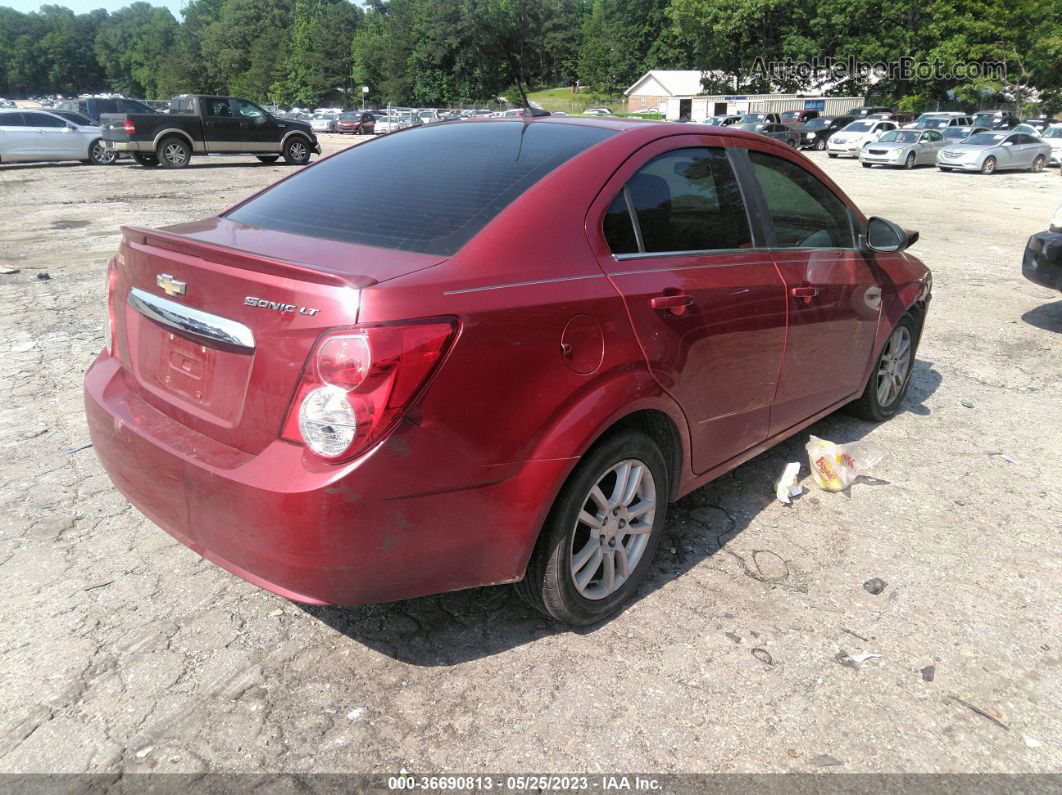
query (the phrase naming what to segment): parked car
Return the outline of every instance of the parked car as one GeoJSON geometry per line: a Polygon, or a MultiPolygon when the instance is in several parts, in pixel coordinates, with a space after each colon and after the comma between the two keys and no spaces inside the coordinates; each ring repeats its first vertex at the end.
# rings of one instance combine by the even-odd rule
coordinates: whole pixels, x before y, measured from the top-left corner
{"type": "Polygon", "coordinates": [[[116,155],[105,148],[101,141],[101,131],[98,126],[75,123],[50,112],[41,110],[5,110],[0,110],[0,163],[76,160],[86,164],[109,165],[115,163],[116,155]]]}
{"type": "Polygon", "coordinates": [[[95,124],[99,124],[103,114],[142,113],[155,113],[157,112],[143,101],[121,97],[110,98],[106,97],[86,97],[83,98],[59,101],[52,106],[58,110],[71,111],[79,113],[91,119],[95,124]]]}
{"type": "Polygon", "coordinates": [[[1037,233],[1030,237],[1023,258],[1022,273],[1028,280],[1051,289],[1062,291],[1062,204],[1056,210],[1050,221],[1046,231],[1037,233]]]}
{"type": "Polygon", "coordinates": [[[943,129],[949,126],[973,126],[973,121],[968,115],[958,112],[933,112],[921,114],[912,124],[903,125],[907,129],[943,129]]]}
{"type": "Polygon", "coordinates": [[[737,115],[718,115],[706,117],[704,124],[719,126],[732,126],[740,123],[742,117],[737,115]]]}
{"type": "Polygon", "coordinates": [[[946,143],[955,143],[963,140],[974,134],[988,131],[988,128],[978,126],[969,125],[965,126],[949,126],[941,130],[946,143]]]}
{"type": "Polygon", "coordinates": [[[901,126],[903,126],[913,122],[915,117],[912,113],[885,111],[868,115],[863,118],[875,118],[889,120],[901,126]]]}
{"type": "Polygon", "coordinates": [[[897,125],[891,121],[870,119],[863,119],[852,122],[829,138],[827,144],[827,154],[831,159],[842,155],[858,157],[861,148],[866,144],[876,141],[886,132],[897,129],[897,125]]]}
{"type": "Polygon", "coordinates": [[[1025,133],[1038,138],[1041,137],[1042,131],[1047,128],[1044,126],[1039,126],[1024,122],[1010,129],[1013,132],[1025,133]]]}
{"type": "Polygon", "coordinates": [[[743,125],[747,124],[764,123],[781,123],[781,119],[778,113],[747,113],[743,115],[738,123],[743,125]]]}
{"type": "Polygon", "coordinates": [[[1040,134],[1052,124],[1051,120],[1044,118],[1035,118],[1031,119],[1028,119],[1022,123],[1029,126],[1035,130],[1037,134],[1040,134]]]}
{"type": "Polygon", "coordinates": [[[435,123],[441,120],[440,114],[435,109],[422,109],[417,112],[417,115],[423,124],[435,123]]]}
{"type": "Polygon", "coordinates": [[[735,129],[740,129],[751,132],[755,132],[780,141],[793,148],[797,148],[800,141],[800,133],[783,124],[769,123],[759,122],[761,123],[735,125],[735,129]]]}
{"type": "Polygon", "coordinates": [[[780,122],[786,125],[793,129],[801,129],[806,123],[812,119],[817,118],[822,114],[817,110],[793,110],[780,113],[780,122]]]}
{"type": "Polygon", "coordinates": [[[584,110],[584,114],[588,115],[609,116],[614,115],[610,109],[606,108],[589,108],[584,110]]]}
{"type": "Polygon", "coordinates": [[[868,219],[821,170],[783,145],[758,135],[665,123],[537,119],[433,125],[351,147],[258,193],[214,218],[153,230],[124,226],[122,245],[108,267],[109,342],[85,376],[85,407],[93,447],[116,487],[155,522],[198,553],[258,585],[300,602],[355,605],[517,580],[521,596],[555,620],[591,624],[616,611],[638,588],[664,535],[667,505],[848,403],[860,417],[882,421],[902,410],[932,289],[929,271],[905,250],[918,235],[877,217],[868,219]],[[349,190],[350,185],[386,185],[401,201],[381,201],[378,190],[349,190]],[[475,187],[454,200],[455,178],[475,187]]]}
{"type": "Polygon", "coordinates": [[[992,131],[973,135],[959,143],[949,145],[938,152],[937,165],[942,171],[957,170],[979,171],[984,174],[990,174],[996,171],[1012,169],[1042,171],[1051,153],[1050,145],[1038,137],[1014,131],[992,131]]]}
{"type": "Polygon", "coordinates": [[[410,125],[403,125],[402,121],[398,115],[386,115],[386,114],[377,118],[375,122],[374,131],[377,134],[384,134],[394,132],[409,126],[410,125]]]}
{"type": "Polygon", "coordinates": [[[857,118],[857,119],[877,114],[891,113],[892,112],[890,108],[883,106],[861,106],[847,113],[857,118]]]}
{"type": "Polygon", "coordinates": [[[320,154],[320,146],[309,123],[289,119],[278,120],[254,103],[242,98],[201,95],[181,95],[171,100],[170,114],[105,114],[102,119],[103,141],[108,149],[120,152],[131,152],[138,163],[150,167],[182,168],[188,165],[193,154],[254,154],[261,162],[272,163],[282,156],[288,164],[301,165],[309,162],[311,153],[320,154]]]}
{"type": "Polygon", "coordinates": [[[801,132],[801,148],[810,148],[821,151],[826,149],[828,139],[835,133],[855,121],[853,116],[821,116],[807,122],[801,132]]]}
{"type": "Polygon", "coordinates": [[[875,165],[893,166],[911,169],[918,165],[926,164],[935,165],[937,152],[946,144],[942,134],[936,130],[912,130],[894,129],[884,134],[876,141],[863,147],[859,153],[859,159],[863,167],[869,168],[875,165]]]}
{"type": "Polygon", "coordinates": [[[352,134],[356,135],[363,134],[375,134],[376,117],[371,112],[346,112],[341,115],[336,123],[336,132],[340,134],[352,134]]]}
{"type": "Polygon", "coordinates": [[[13,109],[17,107],[15,102],[4,98],[0,98],[0,109],[13,109]]]}
{"type": "Polygon", "coordinates": [[[977,111],[972,118],[972,124],[994,130],[1011,129],[1021,122],[1020,120],[1012,111],[996,110],[977,111]]]}
{"type": "Polygon", "coordinates": [[[1048,165],[1062,165],[1062,125],[1055,125],[1044,130],[1041,139],[1051,147],[1051,151],[1048,157],[1048,165]]]}
{"type": "Polygon", "coordinates": [[[76,125],[88,127],[98,127],[97,123],[83,114],[71,111],[51,109],[48,112],[76,125]]]}
{"type": "Polygon", "coordinates": [[[331,114],[324,114],[320,115],[315,115],[310,122],[311,128],[314,133],[330,133],[335,131],[335,126],[337,117],[331,114]]]}

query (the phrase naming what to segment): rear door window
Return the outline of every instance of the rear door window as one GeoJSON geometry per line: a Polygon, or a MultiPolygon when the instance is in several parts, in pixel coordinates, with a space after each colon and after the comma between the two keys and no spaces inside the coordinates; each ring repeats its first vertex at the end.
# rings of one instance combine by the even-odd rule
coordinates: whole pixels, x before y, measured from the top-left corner
{"type": "Polygon", "coordinates": [[[0,126],[5,127],[23,127],[28,126],[25,121],[24,117],[22,113],[15,112],[13,113],[0,113],[0,126]]]}
{"type": "Polygon", "coordinates": [[[23,115],[27,122],[27,126],[43,128],[64,128],[66,124],[63,119],[44,113],[24,113],[23,115]]]}
{"type": "Polygon", "coordinates": [[[636,252],[655,253],[721,250],[750,247],[752,240],[748,219],[738,184],[724,149],[707,147],[675,150],[654,158],[634,175],[606,213],[604,229],[606,240],[614,254],[636,252]],[[632,227],[631,210],[637,222],[637,228],[632,227]],[[636,246],[640,234],[641,250],[636,246]]]}
{"type": "Polygon", "coordinates": [[[775,246],[782,248],[850,248],[854,246],[850,217],[847,206],[827,187],[813,175],[791,161],[758,151],[748,151],[756,177],[764,196],[775,233],[775,246]]]}
{"type": "Polygon", "coordinates": [[[497,122],[486,124],[429,125],[353,147],[294,175],[228,213],[230,220],[254,226],[339,241],[450,256],[514,200],[559,165],[615,134],[612,130],[557,123],[497,122]]]}

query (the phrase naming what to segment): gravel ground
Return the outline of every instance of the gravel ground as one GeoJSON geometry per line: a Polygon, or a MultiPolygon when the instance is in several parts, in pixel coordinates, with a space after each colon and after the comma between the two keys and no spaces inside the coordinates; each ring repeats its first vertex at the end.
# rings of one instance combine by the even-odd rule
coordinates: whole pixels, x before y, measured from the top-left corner
{"type": "MultiPolygon", "coordinates": [[[[81,375],[103,343],[105,263],[118,244],[119,224],[162,225],[207,216],[290,171],[246,158],[197,158],[186,171],[64,164],[0,166],[0,269],[0,321],[0,772],[213,771],[613,771],[1059,772],[1062,767],[1062,582],[1058,541],[1062,511],[1062,300],[1021,278],[1019,265],[1026,237],[1043,228],[1062,195],[1058,172],[989,176],[861,169],[855,161],[813,156],[865,210],[922,230],[915,251],[934,270],[936,290],[905,413],[880,427],[834,415],[810,430],[835,441],[871,440],[887,452],[871,483],[859,483],[846,495],[809,490],[789,508],[772,501],[772,482],[790,459],[803,461],[802,478],[810,487],[802,434],[674,505],[656,566],[632,606],[602,626],[577,632],[559,628],[523,607],[506,586],[372,607],[332,609],[298,607],[206,563],[142,517],[111,486],[88,444],[81,400],[81,375]],[[877,595],[863,587],[873,577],[887,583],[877,595]]],[[[326,135],[326,152],[352,143],[326,135]]]]}

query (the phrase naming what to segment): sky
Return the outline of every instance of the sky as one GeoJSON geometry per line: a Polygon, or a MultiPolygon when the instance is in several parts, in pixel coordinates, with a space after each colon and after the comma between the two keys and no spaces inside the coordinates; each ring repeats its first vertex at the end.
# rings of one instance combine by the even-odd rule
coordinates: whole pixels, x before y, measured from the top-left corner
{"type": "MultiPolygon", "coordinates": [[[[115,11],[130,4],[135,0],[54,0],[50,3],[39,0],[0,0],[0,6],[7,6],[21,12],[37,11],[41,5],[49,4],[65,6],[77,13],[83,13],[100,8],[110,11],[115,11]]],[[[185,0],[147,0],[151,5],[168,7],[177,19],[181,18],[179,12],[185,0]]]]}

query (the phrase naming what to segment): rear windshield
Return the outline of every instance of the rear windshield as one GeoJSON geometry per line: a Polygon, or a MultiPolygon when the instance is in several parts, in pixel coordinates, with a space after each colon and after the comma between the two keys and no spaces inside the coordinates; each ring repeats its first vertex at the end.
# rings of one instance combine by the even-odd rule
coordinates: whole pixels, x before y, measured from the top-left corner
{"type": "Polygon", "coordinates": [[[432,125],[405,131],[349,149],[287,179],[228,214],[229,220],[254,226],[320,238],[448,256],[455,252],[516,198],[559,165],[615,133],[611,130],[566,124],[503,122],[432,125]]]}

